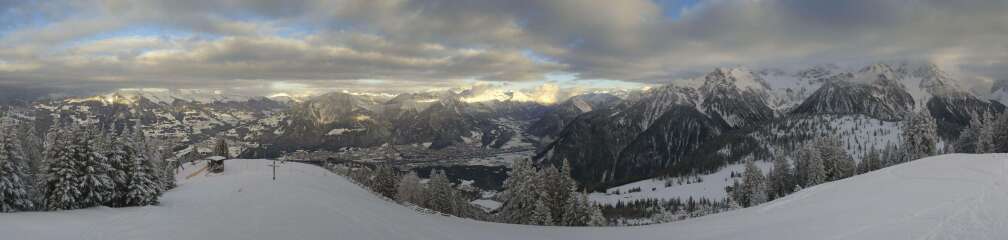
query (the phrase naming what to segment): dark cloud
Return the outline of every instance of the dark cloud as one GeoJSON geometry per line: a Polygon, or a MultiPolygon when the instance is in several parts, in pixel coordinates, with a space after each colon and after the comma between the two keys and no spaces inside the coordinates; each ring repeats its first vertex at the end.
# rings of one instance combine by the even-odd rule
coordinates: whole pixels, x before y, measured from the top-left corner
{"type": "Polygon", "coordinates": [[[0,80],[7,83],[115,87],[230,87],[239,81],[294,82],[317,85],[352,85],[364,80],[380,80],[415,85],[451,85],[469,80],[506,81],[540,80],[550,73],[568,73],[583,79],[608,79],[657,83],[678,76],[691,75],[719,65],[776,65],[903,59],[932,61],[984,80],[1008,78],[1003,68],[1008,50],[1008,2],[996,0],[941,1],[937,0],[864,0],[842,1],[766,0],[711,0],[681,9],[667,9],[649,0],[610,1],[606,0],[503,1],[485,0],[342,0],[244,1],[230,0],[133,1],[111,0],[103,1],[49,1],[27,4],[22,1],[1,1],[2,11],[0,34],[0,80]],[[663,13],[678,12],[673,19],[663,13]]]}

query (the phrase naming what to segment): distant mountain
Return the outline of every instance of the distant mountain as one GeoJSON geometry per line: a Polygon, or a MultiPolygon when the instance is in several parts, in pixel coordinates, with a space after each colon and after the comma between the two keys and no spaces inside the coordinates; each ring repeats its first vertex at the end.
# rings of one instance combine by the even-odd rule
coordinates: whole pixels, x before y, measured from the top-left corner
{"type": "Polygon", "coordinates": [[[335,92],[314,97],[303,102],[294,104],[287,113],[287,118],[279,123],[275,132],[275,136],[269,136],[260,140],[276,155],[280,151],[291,151],[299,149],[315,149],[319,148],[334,149],[350,146],[364,147],[382,145],[389,136],[387,124],[378,121],[377,117],[381,110],[379,102],[367,97],[335,92]]]}
{"type": "Polygon", "coordinates": [[[535,136],[547,138],[547,140],[554,138],[563,130],[566,125],[582,114],[597,110],[604,110],[613,106],[619,105],[623,100],[611,94],[599,93],[593,93],[573,97],[561,103],[550,106],[542,113],[540,118],[536,119],[530,126],[529,132],[535,136]]]}
{"type": "Polygon", "coordinates": [[[31,105],[31,118],[36,120],[41,129],[65,124],[82,123],[96,123],[103,128],[120,129],[127,127],[138,126],[149,136],[164,138],[182,145],[201,144],[215,137],[222,136],[244,144],[234,144],[239,149],[258,145],[259,137],[269,130],[262,121],[274,118],[286,111],[289,105],[262,97],[239,97],[204,91],[123,90],[106,94],[88,97],[38,101],[31,105]]]}
{"type": "Polygon", "coordinates": [[[298,150],[339,150],[350,147],[374,147],[386,144],[402,145],[409,144],[420,144],[432,149],[439,149],[455,145],[466,144],[482,147],[501,147],[517,133],[512,127],[502,125],[498,119],[516,119],[524,122],[539,118],[546,107],[535,102],[490,100],[475,102],[464,102],[464,94],[448,91],[405,93],[387,100],[366,95],[337,92],[318,96],[293,105],[286,120],[280,122],[275,135],[261,140],[266,145],[250,157],[274,156],[282,152],[298,150]]]}
{"type": "MultiPolygon", "coordinates": [[[[787,156],[793,148],[816,136],[838,134],[855,156],[884,144],[898,144],[898,121],[910,112],[927,109],[937,121],[942,138],[951,143],[973,116],[1006,111],[1002,103],[981,98],[960,86],[957,77],[930,63],[890,62],[850,68],[833,65],[820,65],[788,70],[778,69],[716,68],[701,77],[682,80],[640,91],[593,92],[564,99],[545,88],[542,94],[496,89],[442,90],[394,95],[340,91],[305,98],[276,95],[270,98],[234,96],[215,91],[134,89],[87,97],[37,101],[27,110],[17,112],[19,118],[36,118],[46,125],[89,122],[117,128],[139,124],[148,135],[172,138],[182,144],[204,144],[220,136],[236,142],[245,157],[270,157],[297,150],[333,150],[409,145],[433,150],[463,148],[507,149],[519,142],[523,152],[537,146],[536,160],[541,164],[559,164],[565,160],[571,161],[574,176],[584,187],[601,188],[660,175],[678,175],[713,171],[721,166],[747,159],[769,159],[787,156]]],[[[1008,83],[995,83],[990,97],[1008,96],[1008,83]]]]}
{"type": "Polygon", "coordinates": [[[791,112],[798,114],[864,114],[885,120],[897,120],[912,110],[915,105],[914,99],[900,83],[901,78],[887,65],[877,64],[865,68],[855,73],[843,73],[828,77],[825,84],[816,91],[791,112]]]}
{"type": "Polygon", "coordinates": [[[956,79],[933,64],[903,62],[874,64],[850,71],[830,64],[790,72],[776,69],[750,70],[742,68],[718,68],[701,78],[687,80],[648,90],[606,110],[568,114],[576,115],[536,157],[541,163],[558,164],[565,160],[571,161],[576,179],[589,188],[611,186],[661,174],[677,175],[716,170],[719,166],[744,159],[766,159],[785,156],[790,150],[815,136],[826,134],[837,134],[848,141],[848,148],[859,155],[869,148],[881,148],[885,144],[893,144],[892,136],[898,136],[898,121],[912,111],[927,109],[939,124],[939,132],[945,140],[953,140],[974,115],[990,112],[1001,113],[1006,108],[998,102],[984,100],[958,86],[956,79]],[[887,129],[875,129],[865,118],[874,119],[887,129]],[[844,131],[827,131],[838,128],[850,128],[844,131]],[[887,139],[875,139],[880,133],[887,139]],[[780,136],[780,130],[789,133],[780,136]]]}
{"type": "Polygon", "coordinates": [[[604,111],[595,111],[581,115],[567,125],[556,140],[545,148],[537,157],[541,161],[554,164],[567,160],[571,162],[575,178],[590,188],[631,181],[667,170],[670,166],[686,166],[678,162],[686,157],[693,155],[709,140],[718,136],[723,132],[759,123],[773,118],[777,113],[768,105],[775,100],[768,90],[768,84],[748,70],[719,68],[705,76],[703,84],[698,87],[670,85],[652,89],[633,99],[604,111]]]}

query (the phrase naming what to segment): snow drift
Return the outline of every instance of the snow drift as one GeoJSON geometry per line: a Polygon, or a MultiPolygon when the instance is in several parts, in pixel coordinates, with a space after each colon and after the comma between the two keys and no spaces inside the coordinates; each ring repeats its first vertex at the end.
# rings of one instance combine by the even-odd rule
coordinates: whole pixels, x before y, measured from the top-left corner
{"type": "Polygon", "coordinates": [[[544,227],[489,223],[421,213],[379,198],[342,178],[316,166],[293,163],[278,166],[277,181],[271,180],[270,160],[229,160],[223,174],[182,179],[178,188],[165,194],[160,206],[117,209],[99,208],[58,212],[32,212],[0,214],[0,231],[6,239],[1004,239],[1008,230],[1008,154],[969,155],[955,154],[932,157],[809,188],[783,198],[750,208],[673,223],[638,227],[544,227]]]}

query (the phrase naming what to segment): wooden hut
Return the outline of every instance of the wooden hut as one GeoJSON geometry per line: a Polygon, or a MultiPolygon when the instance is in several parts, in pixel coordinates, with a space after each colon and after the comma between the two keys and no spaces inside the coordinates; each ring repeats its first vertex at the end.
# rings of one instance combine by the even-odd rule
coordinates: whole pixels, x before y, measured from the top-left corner
{"type": "Polygon", "coordinates": [[[211,156],[206,158],[207,163],[208,165],[208,169],[210,172],[219,173],[223,171],[224,169],[224,163],[223,163],[226,158],[221,156],[211,156]]]}

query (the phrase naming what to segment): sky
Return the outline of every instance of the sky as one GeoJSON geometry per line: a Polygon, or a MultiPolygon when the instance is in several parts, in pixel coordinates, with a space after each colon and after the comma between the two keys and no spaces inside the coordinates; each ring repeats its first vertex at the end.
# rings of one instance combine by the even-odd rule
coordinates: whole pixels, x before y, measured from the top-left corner
{"type": "Polygon", "coordinates": [[[837,1],[779,0],[387,0],[179,0],[169,1],[123,0],[0,0],[0,95],[15,96],[48,93],[84,93],[129,88],[207,88],[256,95],[324,89],[357,89],[381,91],[419,91],[424,89],[457,87],[478,83],[517,88],[550,85],[584,88],[637,88],[709,71],[718,66],[746,66],[757,67],[898,60],[932,61],[946,69],[989,81],[1008,79],[1008,0],[859,0],[837,1]]]}

